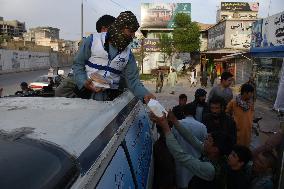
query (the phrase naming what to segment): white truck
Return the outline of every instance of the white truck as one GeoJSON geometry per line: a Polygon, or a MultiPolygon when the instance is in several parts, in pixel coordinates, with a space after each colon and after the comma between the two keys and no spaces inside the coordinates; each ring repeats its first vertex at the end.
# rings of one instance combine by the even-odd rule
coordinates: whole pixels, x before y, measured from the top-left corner
{"type": "Polygon", "coordinates": [[[153,127],[143,104],[128,91],[126,91],[113,101],[100,102],[93,100],[62,98],[22,97],[0,98],[0,189],[7,189],[19,188],[23,189],[56,188],[99,188],[106,189],[123,188],[130,189],[151,188],[153,175],[153,127]]]}

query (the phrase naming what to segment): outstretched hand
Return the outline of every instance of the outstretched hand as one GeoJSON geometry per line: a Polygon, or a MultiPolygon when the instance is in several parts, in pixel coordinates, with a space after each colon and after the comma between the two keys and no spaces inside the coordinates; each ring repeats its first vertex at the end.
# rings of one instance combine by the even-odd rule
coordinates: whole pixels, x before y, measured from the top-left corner
{"type": "Polygon", "coordinates": [[[170,132],[170,127],[169,127],[167,119],[165,113],[162,117],[158,117],[153,113],[151,112],[149,116],[152,121],[156,123],[156,125],[162,129],[165,135],[166,134],[170,132]]]}
{"type": "Polygon", "coordinates": [[[144,96],[144,101],[147,105],[150,100],[151,99],[156,99],[156,97],[151,93],[150,93],[144,96]]]}

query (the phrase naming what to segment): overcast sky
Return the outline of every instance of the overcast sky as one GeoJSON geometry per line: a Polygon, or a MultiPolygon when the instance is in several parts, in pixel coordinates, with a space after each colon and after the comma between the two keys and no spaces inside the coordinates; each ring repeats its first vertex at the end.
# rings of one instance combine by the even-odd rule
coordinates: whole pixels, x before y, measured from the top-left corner
{"type": "MultiPolygon", "coordinates": [[[[4,17],[4,20],[18,20],[26,23],[26,28],[41,26],[48,26],[60,28],[60,38],[67,39],[76,40],[80,38],[80,19],[80,10],[81,0],[0,0],[0,16],[4,17]]],[[[140,4],[143,2],[153,2],[157,3],[164,2],[177,2],[184,3],[188,2],[192,4],[192,20],[204,23],[216,23],[216,15],[217,5],[220,5],[220,0],[176,0],[178,1],[170,0],[121,0],[84,0],[84,32],[91,32],[95,31],[95,22],[102,14],[109,14],[116,17],[121,11],[130,10],[136,14],[140,18],[140,4]]],[[[271,15],[284,11],[284,0],[271,0],[270,10],[269,7],[269,0],[257,0],[260,4],[259,17],[267,17],[268,13],[271,15]]],[[[225,0],[231,2],[256,2],[249,0],[225,0]]]]}

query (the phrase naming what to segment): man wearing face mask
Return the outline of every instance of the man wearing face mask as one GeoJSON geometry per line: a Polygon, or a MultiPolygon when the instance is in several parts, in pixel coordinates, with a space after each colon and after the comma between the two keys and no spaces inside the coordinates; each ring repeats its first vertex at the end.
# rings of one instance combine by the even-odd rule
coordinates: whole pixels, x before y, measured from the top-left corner
{"type": "Polygon", "coordinates": [[[151,98],[155,98],[142,84],[139,79],[139,75],[135,59],[129,46],[135,34],[139,27],[139,24],[134,14],[129,11],[124,11],[118,16],[113,24],[109,27],[107,32],[103,32],[99,34],[88,36],[83,42],[72,67],[74,71],[74,78],[79,91],[84,90],[92,92],[91,98],[98,100],[110,100],[109,96],[111,96],[117,92],[121,86],[123,78],[126,83],[127,88],[137,97],[146,102],[151,98]],[[104,86],[96,85],[94,81],[95,81],[104,86]]]}
{"type": "Polygon", "coordinates": [[[203,122],[204,116],[209,112],[209,108],[207,103],[205,102],[207,93],[204,89],[200,88],[195,91],[195,97],[194,101],[190,103],[194,108],[195,106],[195,111],[196,113],[194,117],[197,121],[202,122],[203,122]]]}
{"type": "Polygon", "coordinates": [[[207,132],[209,133],[216,132],[218,131],[223,132],[230,136],[231,136],[233,142],[236,144],[237,138],[237,131],[235,122],[233,118],[225,112],[225,102],[223,98],[221,97],[215,96],[210,99],[209,104],[210,111],[204,118],[203,123],[207,128],[207,132]]]}

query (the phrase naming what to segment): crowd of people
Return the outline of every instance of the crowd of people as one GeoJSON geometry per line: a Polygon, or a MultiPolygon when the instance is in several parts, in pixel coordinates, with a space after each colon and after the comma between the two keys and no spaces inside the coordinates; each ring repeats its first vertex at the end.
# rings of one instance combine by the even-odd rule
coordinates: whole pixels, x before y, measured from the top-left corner
{"type": "Polygon", "coordinates": [[[221,76],[221,80],[220,84],[214,86],[211,90],[206,101],[206,97],[207,93],[204,89],[200,88],[195,91],[195,99],[191,102],[187,104],[187,97],[184,93],[179,96],[179,104],[169,111],[167,117],[158,117],[151,113],[151,119],[156,123],[160,136],[154,146],[155,173],[154,180],[154,188],[161,189],[173,189],[171,188],[183,189],[187,188],[192,189],[246,189],[272,189],[276,186],[279,172],[277,174],[277,165],[280,161],[279,156],[274,150],[283,142],[283,133],[279,132],[274,136],[268,139],[264,145],[254,148],[250,145],[252,133],[252,128],[254,112],[254,86],[248,82],[241,86],[240,93],[234,99],[232,90],[230,86],[233,80],[233,75],[229,72],[223,72],[221,76]]]}

